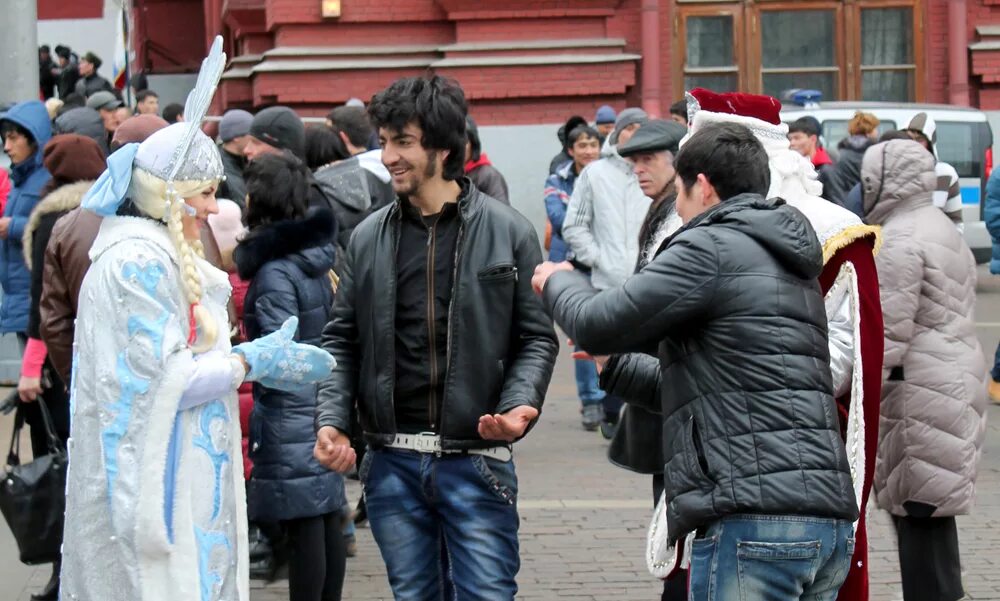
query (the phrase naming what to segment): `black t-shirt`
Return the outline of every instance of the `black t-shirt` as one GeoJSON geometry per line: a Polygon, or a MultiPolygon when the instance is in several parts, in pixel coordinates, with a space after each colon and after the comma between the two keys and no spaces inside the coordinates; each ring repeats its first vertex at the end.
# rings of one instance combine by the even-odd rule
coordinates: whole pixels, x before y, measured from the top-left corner
{"type": "Polygon", "coordinates": [[[447,368],[447,333],[459,224],[457,203],[446,203],[441,213],[421,217],[420,211],[401,198],[403,216],[396,259],[397,285],[395,328],[395,412],[398,432],[414,433],[438,430],[447,368]]]}

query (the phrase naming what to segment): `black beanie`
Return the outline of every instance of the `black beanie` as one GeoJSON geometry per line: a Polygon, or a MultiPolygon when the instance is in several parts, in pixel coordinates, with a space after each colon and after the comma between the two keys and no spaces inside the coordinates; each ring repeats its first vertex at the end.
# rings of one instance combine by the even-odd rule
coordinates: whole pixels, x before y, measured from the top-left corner
{"type": "Polygon", "coordinates": [[[282,106],[273,106],[265,109],[256,114],[250,126],[249,135],[276,148],[290,151],[301,160],[305,161],[305,130],[303,122],[292,109],[282,106]]]}

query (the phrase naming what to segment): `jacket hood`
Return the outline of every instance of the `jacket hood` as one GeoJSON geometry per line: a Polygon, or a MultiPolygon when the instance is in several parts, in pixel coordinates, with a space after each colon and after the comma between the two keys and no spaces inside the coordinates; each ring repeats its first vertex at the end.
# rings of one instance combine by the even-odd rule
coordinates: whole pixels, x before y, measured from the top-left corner
{"type": "Polygon", "coordinates": [[[42,102],[33,100],[17,104],[4,114],[2,120],[10,121],[19,125],[31,133],[40,150],[47,144],[52,135],[51,122],[47,110],[42,102]]]}
{"type": "Polygon", "coordinates": [[[352,158],[318,169],[314,174],[314,179],[325,196],[334,198],[342,204],[357,211],[366,211],[372,203],[364,170],[357,158],[352,158]]]}
{"type": "Polygon", "coordinates": [[[812,159],[813,166],[817,168],[824,165],[833,164],[832,160],[825,148],[817,148],[817,149],[812,159]]]}
{"type": "Polygon", "coordinates": [[[854,135],[843,139],[838,143],[838,148],[842,150],[847,149],[859,152],[863,152],[875,144],[875,141],[867,136],[861,135],[854,135]]]}
{"type": "Polygon", "coordinates": [[[52,136],[51,122],[47,110],[41,101],[34,100],[16,104],[4,114],[2,120],[10,121],[22,127],[32,135],[37,145],[37,151],[34,158],[36,165],[42,166],[42,151],[52,136]]]}
{"type": "Polygon", "coordinates": [[[391,180],[391,176],[381,160],[381,149],[376,149],[356,155],[356,157],[363,168],[377,176],[383,182],[388,184],[391,180]]]}
{"type": "Polygon", "coordinates": [[[93,139],[105,154],[108,154],[107,134],[100,115],[97,111],[88,107],[79,107],[68,110],[55,119],[54,133],[63,134],[77,134],[93,139]]]}
{"type": "Polygon", "coordinates": [[[254,228],[237,246],[233,255],[240,277],[245,280],[251,280],[265,264],[274,260],[290,257],[309,275],[314,277],[332,269],[335,258],[335,247],[333,240],[335,229],[334,216],[330,209],[311,209],[304,219],[282,221],[254,228]]]}
{"type": "Polygon", "coordinates": [[[871,224],[883,224],[891,213],[900,210],[908,210],[932,203],[932,195],[936,187],[935,159],[920,143],[909,140],[893,140],[888,142],[875,145],[867,151],[862,162],[861,181],[863,196],[863,211],[867,222],[871,224]]]}
{"type": "Polygon", "coordinates": [[[720,204],[697,217],[678,233],[698,227],[710,226],[726,228],[738,231],[756,240],[796,276],[806,279],[818,278],[823,268],[823,251],[815,232],[804,215],[778,198],[767,199],[757,194],[742,194],[720,204]]]}

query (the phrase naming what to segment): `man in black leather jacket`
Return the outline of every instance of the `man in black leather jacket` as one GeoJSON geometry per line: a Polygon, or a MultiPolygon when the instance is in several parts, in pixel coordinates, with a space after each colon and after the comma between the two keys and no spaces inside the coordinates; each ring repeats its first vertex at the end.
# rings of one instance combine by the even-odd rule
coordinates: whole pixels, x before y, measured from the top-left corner
{"type": "Polygon", "coordinates": [[[522,437],[538,417],[559,348],[552,324],[531,288],[530,275],[541,260],[540,245],[532,225],[516,211],[481,193],[463,175],[466,105],[461,87],[438,77],[401,79],[374,97],[368,112],[379,132],[383,162],[390,172],[397,200],[359,223],[348,245],[332,319],[325,330],[323,345],[339,363],[320,391],[316,415],[316,459],[340,473],[351,469],[356,457],[347,437],[356,403],[368,450],[360,467],[372,532],[385,560],[396,599],[475,598],[513,600],[519,566],[517,484],[509,445],[522,437]]]}
{"type": "Polygon", "coordinates": [[[619,288],[596,292],[567,265],[542,264],[533,281],[556,320],[579,345],[594,355],[641,351],[660,356],[667,541],[691,538],[690,599],[698,601],[740,599],[835,600],[853,552],[853,524],[858,511],[832,393],[825,308],[817,279],[823,267],[822,248],[806,217],[779,199],[764,199],[769,186],[768,158],[760,142],[741,124],[719,124],[695,133],[676,156],[677,211],[686,225],[665,242],[651,262],[619,288]]]}

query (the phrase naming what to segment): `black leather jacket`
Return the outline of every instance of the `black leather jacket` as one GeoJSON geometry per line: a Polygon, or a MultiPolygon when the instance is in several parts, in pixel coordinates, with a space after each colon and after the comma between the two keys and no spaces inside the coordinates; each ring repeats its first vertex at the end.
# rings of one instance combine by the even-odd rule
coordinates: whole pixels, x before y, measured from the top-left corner
{"type": "MultiPolygon", "coordinates": [[[[787,514],[856,520],[858,511],[832,390],[824,303],[817,280],[823,266],[821,245],[804,215],[780,201],[743,194],[707,211],[679,231],[647,266],[619,288],[596,293],[579,274],[558,271],[545,284],[544,299],[559,324],[576,343],[593,354],[659,351],[665,487],[672,539],[734,513],[787,514]]],[[[644,385],[630,396],[648,399],[652,381],[644,385]]]]}
{"type": "MultiPolygon", "coordinates": [[[[551,321],[531,287],[531,276],[542,259],[539,241],[532,225],[521,214],[480,192],[464,177],[458,203],[460,220],[448,331],[447,366],[440,430],[444,448],[458,449],[496,446],[496,441],[485,441],[478,435],[478,420],[483,414],[501,413],[526,404],[540,411],[558,353],[558,343],[551,321]]],[[[401,213],[398,200],[371,215],[355,228],[347,250],[332,317],[323,334],[323,346],[339,362],[331,376],[320,386],[315,425],[317,429],[327,425],[349,433],[356,400],[365,440],[377,447],[392,441],[396,431],[394,404],[394,321],[396,298],[396,259],[401,213]]]]}

